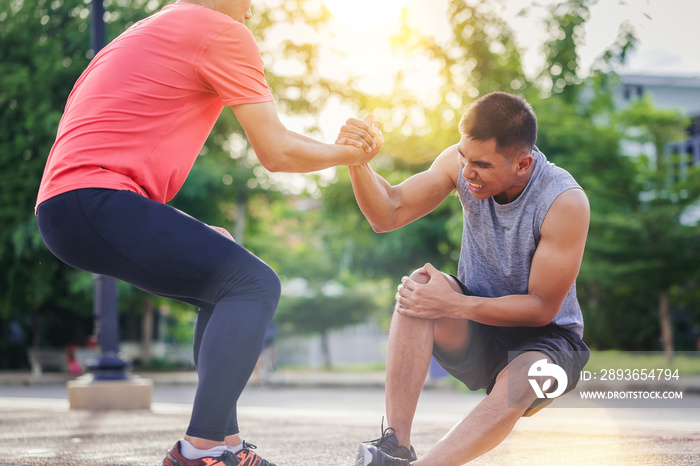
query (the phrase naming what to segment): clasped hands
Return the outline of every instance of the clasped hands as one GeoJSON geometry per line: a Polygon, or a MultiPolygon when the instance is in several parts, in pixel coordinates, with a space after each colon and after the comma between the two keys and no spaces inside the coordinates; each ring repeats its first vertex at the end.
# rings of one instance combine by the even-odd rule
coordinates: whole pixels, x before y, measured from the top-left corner
{"type": "Polygon", "coordinates": [[[352,146],[364,150],[369,156],[367,161],[371,160],[380,150],[384,142],[380,121],[375,120],[373,114],[367,114],[363,120],[353,118],[349,118],[341,128],[335,142],[335,144],[352,146]]]}

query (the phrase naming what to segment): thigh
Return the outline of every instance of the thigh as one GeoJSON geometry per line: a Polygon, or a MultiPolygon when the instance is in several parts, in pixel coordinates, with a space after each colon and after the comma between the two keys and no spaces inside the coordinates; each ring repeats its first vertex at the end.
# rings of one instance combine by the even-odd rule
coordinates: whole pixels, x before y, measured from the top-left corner
{"type": "Polygon", "coordinates": [[[588,360],[590,352],[584,342],[573,331],[554,325],[549,325],[544,327],[528,328],[515,328],[514,330],[504,329],[505,331],[516,335],[516,337],[508,336],[514,343],[520,338],[520,342],[509,347],[509,361],[514,361],[520,354],[535,352],[546,355],[549,361],[561,369],[563,377],[566,381],[565,393],[573,389],[577,383],[581,372],[588,360]]]}
{"type": "MultiPolygon", "coordinates": [[[[434,345],[436,349],[448,359],[456,359],[461,357],[465,352],[469,344],[469,321],[465,319],[441,318],[435,321],[434,332],[434,345]]],[[[454,291],[464,294],[469,294],[465,286],[454,277],[448,274],[444,274],[445,278],[449,281],[454,291]]]]}
{"type": "Polygon", "coordinates": [[[507,363],[507,351],[503,350],[501,343],[493,334],[494,327],[489,326],[472,321],[467,321],[468,329],[468,342],[461,354],[444,354],[438,346],[433,347],[433,357],[447,372],[471,390],[477,390],[487,388],[491,389],[492,374],[497,374],[507,363]]]}
{"type": "Polygon", "coordinates": [[[550,367],[552,362],[546,353],[535,351],[527,351],[519,354],[511,359],[503,369],[497,374],[494,385],[489,391],[489,395],[499,393],[508,400],[508,407],[522,409],[524,413],[532,404],[538,400],[538,395],[533,388],[533,384],[547,392],[556,390],[556,383],[549,371],[539,371],[539,369],[550,367]]]}
{"type": "Polygon", "coordinates": [[[132,192],[97,189],[86,189],[70,192],[47,201],[39,206],[38,221],[41,233],[47,245],[57,257],[72,266],[86,271],[112,276],[152,293],[196,304],[215,303],[222,298],[222,290],[245,280],[246,270],[262,262],[236,243],[200,221],[169,206],[150,200],[132,192]]]}
{"type": "Polygon", "coordinates": [[[503,366],[496,369],[498,373],[492,374],[492,381],[488,387],[496,386],[505,366],[510,371],[508,387],[512,406],[528,408],[523,415],[531,416],[550,404],[556,398],[572,390],[577,384],[580,374],[589,357],[589,350],[583,341],[572,331],[555,325],[549,325],[544,327],[526,328],[504,328],[495,330],[500,341],[508,341],[508,357],[503,366]],[[534,401],[528,402],[527,396],[535,396],[534,401]],[[517,374],[517,379],[513,380],[513,374],[517,374]]]}

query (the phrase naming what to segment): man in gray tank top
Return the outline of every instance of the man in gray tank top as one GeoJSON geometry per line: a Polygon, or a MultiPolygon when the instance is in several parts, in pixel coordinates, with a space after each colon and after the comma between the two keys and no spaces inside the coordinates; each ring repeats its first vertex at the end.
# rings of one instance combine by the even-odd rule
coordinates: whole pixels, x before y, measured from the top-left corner
{"type": "MultiPolygon", "coordinates": [[[[379,439],[361,444],[356,464],[360,466],[425,465],[461,465],[496,447],[509,433],[520,417],[533,414],[557,396],[573,388],[590,353],[582,340],[583,322],[574,284],[580,268],[591,214],[585,193],[569,173],[553,164],[536,148],[537,122],[531,106],[519,96],[497,92],[482,97],[471,106],[460,122],[461,141],[440,154],[430,168],[393,187],[366,164],[349,168],[358,205],[376,232],[393,231],[433,211],[455,190],[463,206],[464,222],[458,277],[446,274],[427,264],[401,280],[389,337],[386,383],[387,428],[379,439]],[[419,395],[428,371],[431,355],[451,374],[472,390],[486,389],[487,397],[419,460],[410,444],[411,427],[419,395]],[[534,377],[540,371],[556,377],[534,377]]],[[[343,144],[357,144],[357,130],[370,128],[368,122],[350,119],[335,142],[343,144]]]]}

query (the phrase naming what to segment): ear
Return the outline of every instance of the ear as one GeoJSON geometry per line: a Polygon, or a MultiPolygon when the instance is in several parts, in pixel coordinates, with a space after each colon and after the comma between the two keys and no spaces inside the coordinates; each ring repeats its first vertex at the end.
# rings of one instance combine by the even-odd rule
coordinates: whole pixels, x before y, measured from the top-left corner
{"type": "Polygon", "coordinates": [[[530,152],[524,152],[517,157],[517,172],[520,174],[525,174],[531,167],[533,162],[533,158],[530,152]]]}

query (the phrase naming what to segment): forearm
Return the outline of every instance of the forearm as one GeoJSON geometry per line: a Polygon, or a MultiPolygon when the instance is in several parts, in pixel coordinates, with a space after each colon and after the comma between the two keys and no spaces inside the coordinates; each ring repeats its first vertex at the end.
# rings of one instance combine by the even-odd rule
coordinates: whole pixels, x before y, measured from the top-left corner
{"type": "Polygon", "coordinates": [[[392,219],[396,209],[396,205],[392,197],[392,186],[383,178],[374,172],[368,164],[363,164],[348,167],[351,179],[352,186],[358,205],[372,227],[377,232],[384,232],[393,230],[397,228],[393,224],[392,219]]]}
{"type": "Polygon", "coordinates": [[[548,305],[540,298],[532,293],[522,295],[511,295],[495,298],[487,298],[472,296],[462,296],[461,305],[453,308],[460,317],[491,326],[510,327],[541,327],[550,323],[558,311],[558,306],[548,305]]]}
{"type": "Polygon", "coordinates": [[[233,111],[241,124],[259,160],[266,169],[275,172],[289,172],[306,173],[340,165],[352,165],[369,162],[376,153],[370,147],[374,142],[369,133],[364,133],[365,138],[360,147],[330,144],[326,144],[287,129],[278,118],[274,104],[269,103],[240,105],[233,107],[233,111]]]}
{"type": "Polygon", "coordinates": [[[348,147],[331,144],[326,144],[284,128],[276,138],[272,147],[268,144],[257,144],[251,142],[263,166],[272,172],[283,172],[306,173],[341,165],[356,163],[356,159],[350,152],[348,147]]]}
{"type": "Polygon", "coordinates": [[[537,294],[510,295],[494,298],[488,298],[462,294],[456,280],[436,269],[432,264],[428,263],[415,272],[429,277],[427,283],[421,283],[410,277],[403,277],[396,296],[397,311],[405,316],[428,319],[447,318],[469,320],[488,325],[506,327],[539,327],[549,324],[563,303],[557,299],[544,299],[537,294]]]}

